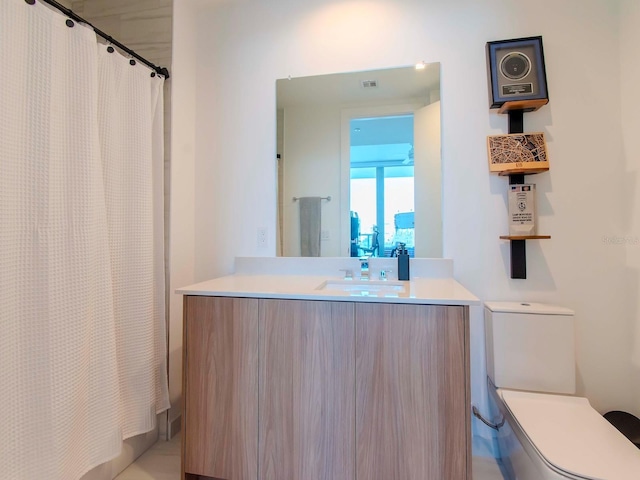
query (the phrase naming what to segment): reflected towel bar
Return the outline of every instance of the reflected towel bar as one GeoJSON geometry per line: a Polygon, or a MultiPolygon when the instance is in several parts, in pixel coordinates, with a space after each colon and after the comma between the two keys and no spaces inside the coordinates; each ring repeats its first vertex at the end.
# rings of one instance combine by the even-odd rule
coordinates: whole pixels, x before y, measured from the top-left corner
{"type": "MultiPolygon", "coordinates": [[[[329,196],[325,197],[321,197],[320,196],[321,200],[331,201],[332,196],[329,196]]],[[[293,197],[292,199],[294,202],[299,200],[299,199],[303,197],[293,197]]]]}

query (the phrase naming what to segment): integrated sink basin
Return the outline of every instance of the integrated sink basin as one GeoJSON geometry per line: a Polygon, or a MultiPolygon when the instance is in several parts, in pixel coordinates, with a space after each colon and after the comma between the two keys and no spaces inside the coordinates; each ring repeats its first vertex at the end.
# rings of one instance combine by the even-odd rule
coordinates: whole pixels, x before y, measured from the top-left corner
{"type": "Polygon", "coordinates": [[[396,281],[357,280],[343,279],[345,280],[328,280],[319,285],[315,290],[333,291],[347,293],[353,296],[380,296],[391,297],[406,296],[407,292],[407,288],[404,282],[396,281]]]}

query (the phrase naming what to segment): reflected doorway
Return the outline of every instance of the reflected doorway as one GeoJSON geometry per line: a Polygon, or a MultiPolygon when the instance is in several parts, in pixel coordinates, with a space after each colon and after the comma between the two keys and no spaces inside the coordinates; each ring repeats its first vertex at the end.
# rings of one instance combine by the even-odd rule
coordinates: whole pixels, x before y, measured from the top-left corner
{"type": "Polygon", "coordinates": [[[363,118],[354,118],[349,121],[350,144],[349,183],[351,244],[350,253],[352,257],[370,256],[387,257],[395,256],[396,249],[400,243],[405,245],[412,258],[415,254],[414,154],[414,114],[375,116],[363,118]]]}

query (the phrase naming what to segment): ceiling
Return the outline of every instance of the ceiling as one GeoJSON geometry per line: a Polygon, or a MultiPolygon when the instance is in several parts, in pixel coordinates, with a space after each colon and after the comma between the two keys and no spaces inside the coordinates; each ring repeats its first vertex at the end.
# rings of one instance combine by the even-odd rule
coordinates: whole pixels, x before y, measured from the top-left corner
{"type": "Polygon", "coordinates": [[[382,102],[399,98],[421,98],[428,97],[430,91],[439,90],[440,78],[440,67],[439,63],[434,63],[421,70],[416,70],[414,66],[360,72],[342,73],[276,80],[277,98],[277,108],[283,108],[294,105],[305,105],[337,103],[344,104],[358,104],[366,102],[382,102]],[[363,81],[376,81],[377,87],[365,88],[361,85],[363,81]]]}

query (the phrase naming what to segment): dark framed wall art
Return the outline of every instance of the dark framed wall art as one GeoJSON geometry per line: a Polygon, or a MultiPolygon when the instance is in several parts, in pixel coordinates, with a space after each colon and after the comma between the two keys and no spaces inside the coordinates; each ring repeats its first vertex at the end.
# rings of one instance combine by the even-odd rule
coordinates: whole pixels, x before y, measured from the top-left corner
{"type": "Polygon", "coordinates": [[[548,100],[548,93],[542,41],[542,36],[488,42],[486,46],[489,87],[490,108],[500,108],[504,103],[512,101],[535,100],[548,100]]]}

